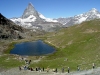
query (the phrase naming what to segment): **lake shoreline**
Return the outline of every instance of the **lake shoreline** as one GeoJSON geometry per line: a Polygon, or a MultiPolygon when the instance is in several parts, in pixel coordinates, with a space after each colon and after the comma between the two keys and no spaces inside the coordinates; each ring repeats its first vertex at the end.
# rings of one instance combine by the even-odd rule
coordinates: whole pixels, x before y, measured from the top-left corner
{"type": "MultiPolygon", "coordinates": [[[[30,42],[29,40],[28,42],[17,43],[15,44],[15,43],[14,44],[13,43],[11,45],[12,48],[13,48],[12,51],[10,50],[10,52],[11,54],[16,54],[17,53],[17,55],[22,55],[22,56],[25,55],[25,56],[46,56],[55,53],[56,51],[56,49],[52,46],[50,44],[45,43],[45,42],[39,39],[40,40],[32,41],[30,42]],[[14,46],[15,48],[13,48],[14,46]],[[28,46],[30,46],[28,47],[28,46]],[[32,51],[30,52],[30,51],[32,51]],[[27,50],[28,49],[28,50],[27,50]],[[35,51],[35,52],[34,52],[35,51]]],[[[11,49],[11,48],[10,48],[11,49]]]]}

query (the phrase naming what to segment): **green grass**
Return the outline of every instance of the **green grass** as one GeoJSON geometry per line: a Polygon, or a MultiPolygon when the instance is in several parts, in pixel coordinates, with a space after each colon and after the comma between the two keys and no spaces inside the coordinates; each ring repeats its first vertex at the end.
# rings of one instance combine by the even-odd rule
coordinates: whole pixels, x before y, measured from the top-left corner
{"type": "MultiPolygon", "coordinates": [[[[92,68],[92,63],[95,63],[96,65],[96,67],[100,67],[100,20],[98,19],[99,20],[95,20],[84,22],[79,25],[72,26],[68,28],[61,29],[61,30],[57,32],[53,32],[49,33],[44,36],[42,36],[42,39],[47,43],[55,47],[57,50],[54,54],[48,55],[44,57],[41,61],[35,63],[35,62],[29,66],[33,67],[43,67],[48,68],[46,67],[53,68],[57,68],[62,69],[60,68],[65,67],[67,72],[67,67],[70,67],[72,71],[73,70],[76,70],[77,66],[79,65],[81,69],[81,70],[88,69],[92,68]]],[[[0,56],[0,60],[2,60],[1,64],[0,66],[4,66],[7,67],[5,66],[11,67],[15,66],[16,65],[17,66],[23,64],[20,62],[16,63],[17,62],[14,62],[18,60],[12,61],[15,59],[12,59],[8,62],[10,63],[9,65],[3,60],[7,59],[7,57],[1,58],[0,56]],[[13,65],[11,62],[15,63],[15,65],[13,65]]],[[[13,42],[10,47],[9,45],[9,48],[7,54],[12,47],[13,47],[13,42]]],[[[35,61],[34,57],[28,57],[32,59],[32,61],[35,61]]],[[[41,39],[40,37],[39,39],[41,39]]]]}
{"type": "Polygon", "coordinates": [[[10,43],[7,49],[7,50],[4,51],[4,53],[9,54],[10,52],[14,47],[14,45],[18,42],[13,42],[11,43],[10,43]]]}
{"type": "Polygon", "coordinates": [[[32,65],[33,66],[43,66],[47,67],[49,66],[50,68],[54,68],[58,67],[56,68],[66,67],[67,69],[68,65],[71,69],[72,70],[76,70],[78,64],[81,68],[81,70],[88,69],[92,68],[92,63],[95,63],[97,67],[100,67],[100,20],[92,20],[94,21],[89,21],[81,23],[80,25],[76,25],[68,28],[61,29],[60,31],[51,33],[46,35],[47,37],[47,39],[45,41],[53,45],[58,49],[56,53],[50,55],[45,57],[44,59],[39,62],[32,65]],[[68,61],[65,60],[68,59],[68,61]]]}
{"type": "Polygon", "coordinates": [[[19,61],[19,59],[15,59],[16,57],[12,55],[4,55],[0,56],[0,68],[8,69],[11,68],[20,66],[24,64],[24,62],[23,61],[19,61]]]}

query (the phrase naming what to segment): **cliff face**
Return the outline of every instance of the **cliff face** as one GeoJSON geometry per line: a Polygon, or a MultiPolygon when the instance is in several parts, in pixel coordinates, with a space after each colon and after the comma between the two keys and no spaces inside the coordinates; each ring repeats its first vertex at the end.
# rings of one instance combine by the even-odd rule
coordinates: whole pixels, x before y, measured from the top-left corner
{"type": "Polygon", "coordinates": [[[24,37],[21,35],[24,31],[24,29],[20,26],[17,25],[10,20],[5,17],[0,13],[0,39],[22,39],[24,37]]]}

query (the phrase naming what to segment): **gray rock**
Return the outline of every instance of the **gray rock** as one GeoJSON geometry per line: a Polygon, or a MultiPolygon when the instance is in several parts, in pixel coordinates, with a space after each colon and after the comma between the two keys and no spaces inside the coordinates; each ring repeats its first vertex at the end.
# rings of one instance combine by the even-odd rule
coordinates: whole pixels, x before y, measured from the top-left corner
{"type": "Polygon", "coordinates": [[[20,26],[17,25],[10,20],[5,17],[0,13],[0,39],[22,39],[24,37],[19,34],[22,33],[24,32],[24,29],[20,26]]]}

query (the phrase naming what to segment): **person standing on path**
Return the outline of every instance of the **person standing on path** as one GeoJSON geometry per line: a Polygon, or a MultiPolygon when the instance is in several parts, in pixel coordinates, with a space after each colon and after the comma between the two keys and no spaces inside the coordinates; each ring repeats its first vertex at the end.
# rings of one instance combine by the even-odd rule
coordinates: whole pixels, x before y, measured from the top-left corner
{"type": "Polygon", "coordinates": [[[21,72],[21,67],[19,65],[19,69],[21,72]]]}
{"type": "Polygon", "coordinates": [[[36,66],[36,71],[38,71],[38,68],[36,66]]]}
{"type": "Polygon", "coordinates": [[[68,66],[68,73],[70,73],[70,68],[68,66]]]}
{"type": "Polygon", "coordinates": [[[49,68],[47,66],[47,72],[49,72],[49,68]]]}
{"type": "Polygon", "coordinates": [[[64,73],[64,66],[62,69],[62,73],[64,73]]]}
{"type": "Polygon", "coordinates": [[[77,67],[77,71],[80,71],[80,67],[78,65],[77,67]]]}
{"type": "Polygon", "coordinates": [[[57,67],[55,70],[56,74],[57,72],[57,67]]]}
{"type": "Polygon", "coordinates": [[[43,66],[43,70],[44,72],[44,68],[43,66]]]}
{"type": "Polygon", "coordinates": [[[31,62],[31,60],[29,60],[28,64],[32,63],[31,62]]]}
{"type": "Polygon", "coordinates": [[[95,64],[93,62],[93,70],[95,68],[95,64]]]}

